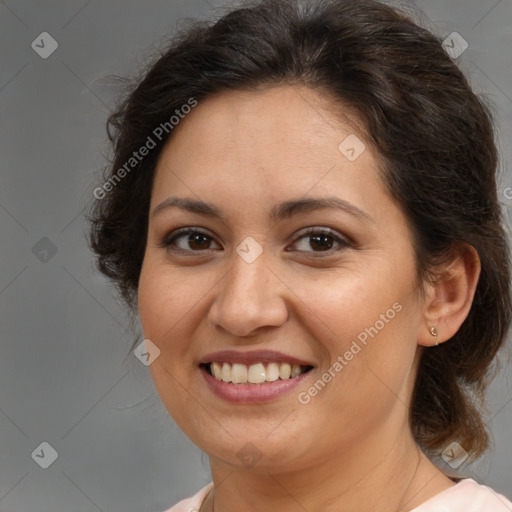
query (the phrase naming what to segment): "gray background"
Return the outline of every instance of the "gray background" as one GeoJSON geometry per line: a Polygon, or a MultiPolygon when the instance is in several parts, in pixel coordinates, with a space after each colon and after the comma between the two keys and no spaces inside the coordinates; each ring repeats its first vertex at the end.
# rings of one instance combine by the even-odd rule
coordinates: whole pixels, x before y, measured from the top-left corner
{"type": "MultiPolygon", "coordinates": [[[[126,315],[106,280],[93,270],[93,260],[85,241],[84,205],[89,201],[107,150],[104,125],[108,109],[112,107],[120,85],[106,75],[132,73],[183,17],[210,17],[228,2],[208,0],[72,0],[7,0],[0,3],[0,223],[2,239],[0,246],[0,313],[1,337],[0,378],[0,511],[5,512],[88,512],[93,511],[158,512],[196,491],[210,480],[206,459],[173,423],[157,397],[147,368],[127,351],[133,340],[126,315]],[[46,30],[60,45],[50,57],[44,60],[30,47],[33,40],[46,30]],[[30,454],[44,441],[56,450],[59,456],[48,469],[41,468],[30,454]]],[[[504,209],[512,222],[512,195],[503,192],[512,185],[510,133],[512,126],[512,0],[417,0],[415,6],[426,15],[424,19],[441,37],[457,30],[470,45],[458,61],[477,91],[486,93],[498,112],[503,169],[499,188],[504,209]]],[[[501,372],[489,392],[490,425],[495,435],[495,449],[471,466],[461,465],[463,472],[503,493],[512,494],[512,401],[510,364],[502,357],[506,369],[501,372]]]]}

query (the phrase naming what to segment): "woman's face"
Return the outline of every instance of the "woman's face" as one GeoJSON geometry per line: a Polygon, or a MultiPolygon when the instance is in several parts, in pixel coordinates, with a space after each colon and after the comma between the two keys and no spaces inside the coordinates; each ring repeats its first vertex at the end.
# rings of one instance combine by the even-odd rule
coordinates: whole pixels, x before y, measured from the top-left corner
{"type": "Polygon", "coordinates": [[[385,188],[377,172],[378,156],[352,124],[343,124],[328,101],[309,88],[281,86],[257,92],[229,92],[201,101],[180,123],[159,159],[152,193],[146,250],[139,285],[139,310],[144,334],[161,352],[149,366],[157,390],[167,410],[192,441],[212,457],[242,468],[257,463],[255,468],[304,467],[358,447],[375,448],[407,428],[408,407],[416,370],[418,334],[426,328],[418,286],[411,234],[405,216],[385,188]],[[177,234],[178,228],[191,231],[177,234]]]}

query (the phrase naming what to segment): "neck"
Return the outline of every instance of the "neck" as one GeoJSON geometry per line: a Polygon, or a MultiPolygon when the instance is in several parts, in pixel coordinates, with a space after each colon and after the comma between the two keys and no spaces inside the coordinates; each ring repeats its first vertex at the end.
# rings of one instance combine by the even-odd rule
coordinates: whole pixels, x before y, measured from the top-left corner
{"type": "Polygon", "coordinates": [[[336,452],[332,450],[317,464],[312,464],[299,470],[285,471],[263,466],[249,469],[234,468],[213,457],[210,461],[214,486],[214,491],[205,504],[204,510],[212,511],[215,502],[215,512],[232,512],[240,510],[255,512],[274,510],[293,512],[306,510],[310,512],[360,512],[362,508],[378,512],[408,512],[452,484],[419,450],[410,434],[396,437],[392,443],[385,443],[382,436],[377,436],[356,449],[347,449],[336,452]]]}

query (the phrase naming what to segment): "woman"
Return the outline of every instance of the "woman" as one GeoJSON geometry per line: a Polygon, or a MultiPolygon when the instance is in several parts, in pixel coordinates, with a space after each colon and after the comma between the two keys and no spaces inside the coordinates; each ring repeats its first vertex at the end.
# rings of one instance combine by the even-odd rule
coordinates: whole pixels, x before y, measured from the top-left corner
{"type": "Polygon", "coordinates": [[[213,483],[169,511],[414,511],[511,511],[512,502],[485,486],[442,470],[430,459],[439,454],[454,468],[457,461],[476,458],[488,447],[488,434],[475,398],[483,396],[491,363],[504,342],[511,317],[509,253],[496,192],[497,157],[491,116],[435,36],[392,8],[371,0],[304,1],[270,0],[233,10],[215,23],[199,23],[180,35],[149,69],[108,123],[116,155],[103,186],[98,188],[90,240],[102,272],[114,280],[126,301],[140,315],[151,376],[165,407],[190,439],[209,456],[213,483]]]}

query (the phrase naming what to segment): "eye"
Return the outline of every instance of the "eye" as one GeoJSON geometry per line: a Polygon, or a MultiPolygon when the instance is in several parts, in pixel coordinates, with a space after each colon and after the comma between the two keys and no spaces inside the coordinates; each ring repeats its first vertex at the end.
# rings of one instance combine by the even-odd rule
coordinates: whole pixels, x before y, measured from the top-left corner
{"type": "Polygon", "coordinates": [[[196,228],[180,228],[164,238],[164,239],[158,246],[172,250],[173,246],[177,247],[178,250],[184,252],[198,252],[211,249],[210,245],[213,239],[210,235],[196,228]]]}
{"type": "MultiPolygon", "coordinates": [[[[352,245],[348,241],[336,235],[331,229],[311,227],[311,228],[306,229],[298,239],[299,241],[303,241],[303,247],[307,248],[299,249],[300,251],[311,252],[315,252],[332,253],[352,245]],[[332,249],[335,244],[339,244],[337,249],[332,249]],[[307,251],[308,247],[313,249],[313,251],[307,251]]],[[[295,247],[299,244],[295,243],[295,247]]]]}
{"type": "MultiPolygon", "coordinates": [[[[296,246],[302,243],[303,247],[298,249],[301,252],[328,253],[330,254],[351,246],[350,242],[336,235],[335,232],[328,228],[320,228],[312,227],[306,229],[297,240],[294,245],[296,246]],[[337,244],[338,248],[332,248],[337,244]],[[311,252],[308,248],[313,249],[311,252]]],[[[160,247],[183,252],[201,252],[210,250],[213,239],[209,234],[197,228],[186,227],[174,231],[165,237],[159,245],[160,247]]]]}

